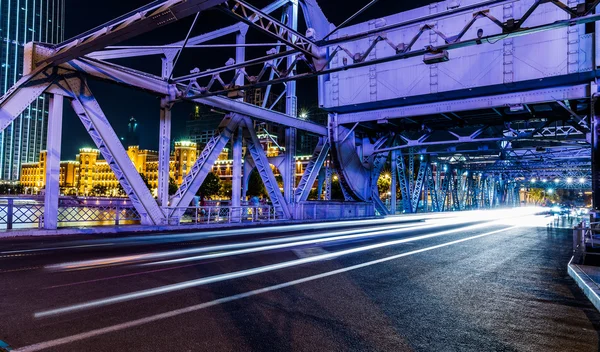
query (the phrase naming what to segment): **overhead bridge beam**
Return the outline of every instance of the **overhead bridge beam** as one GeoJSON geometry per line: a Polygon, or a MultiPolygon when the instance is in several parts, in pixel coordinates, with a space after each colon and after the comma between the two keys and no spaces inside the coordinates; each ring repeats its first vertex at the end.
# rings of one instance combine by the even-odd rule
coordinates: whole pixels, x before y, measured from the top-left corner
{"type": "MultiPolygon", "coordinates": [[[[144,90],[153,94],[170,97],[174,99],[179,91],[175,85],[169,84],[163,78],[117,65],[116,64],[88,58],[80,58],[61,65],[61,67],[67,69],[84,73],[100,79],[144,90]]],[[[239,113],[252,118],[296,128],[312,133],[319,136],[327,136],[327,131],[326,127],[318,124],[303,120],[278,112],[224,97],[218,96],[193,98],[192,101],[229,112],[239,113]]]]}
{"type": "Polygon", "coordinates": [[[157,0],[105,24],[95,28],[76,37],[54,46],[54,54],[44,60],[38,64],[60,64],[104,48],[109,45],[114,44],[150,31],[225,2],[225,0],[157,0]]]}
{"type": "Polygon", "coordinates": [[[555,102],[559,100],[566,100],[590,98],[590,87],[588,83],[579,85],[535,90],[524,92],[486,96],[480,97],[404,106],[377,110],[343,114],[338,114],[338,121],[342,124],[351,124],[364,122],[389,120],[446,113],[503,107],[518,104],[535,104],[549,102],[555,102]]]}

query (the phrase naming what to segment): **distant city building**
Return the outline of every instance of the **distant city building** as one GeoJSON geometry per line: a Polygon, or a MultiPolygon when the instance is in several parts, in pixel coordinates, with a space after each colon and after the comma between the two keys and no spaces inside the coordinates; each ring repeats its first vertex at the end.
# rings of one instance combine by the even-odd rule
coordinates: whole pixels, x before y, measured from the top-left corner
{"type": "Polygon", "coordinates": [[[128,128],[125,139],[124,144],[126,147],[135,146],[139,146],[140,144],[140,137],[139,126],[137,120],[133,117],[132,116],[129,120],[128,124],[128,128]]]}
{"type": "MultiPolygon", "coordinates": [[[[99,150],[91,148],[81,148],[74,161],[61,161],[59,183],[62,194],[71,195],[89,196],[96,185],[105,187],[109,195],[117,196],[119,191],[119,183],[106,160],[101,159],[99,150]]],[[[183,180],[196,160],[197,154],[197,147],[195,143],[187,141],[175,142],[175,149],[170,162],[170,177],[180,186],[183,180]]],[[[129,157],[140,174],[146,177],[154,195],[158,186],[158,152],[140,149],[136,146],[130,146],[127,151],[129,157]]],[[[28,194],[36,194],[45,188],[46,181],[45,177],[47,152],[42,150],[39,157],[39,161],[34,163],[26,163],[22,165],[20,181],[28,194]]],[[[233,160],[229,159],[226,151],[219,156],[212,170],[226,184],[231,185],[233,160]]],[[[302,176],[311,156],[296,156],[296,176],[298,181],[302,176]]],[[[278,156],[279,150],[264,143],[268,156],[278,156]]],[[[280,172],[273,167],[276,177],[280,172]]]]}
{"type": "MultiPolygon", "coordinates": [[[[33,41],[51,43],[58,43],[64,40],[64,30],[65,0],[37,0],[33,1],[0,1],[0,57],[0,97],[22,77],[23,66],[24,44],[33,41]]],[[[37,162],[41,151],[46,148],[46,139],[49,102],[47,96],[42,95],[35,101],[0,134],[0,180],[18,181],[21,163],[37,162]]]]}
{"type": "MultiPolygon", "coordinates": [[[[62,161],[60,171],[60,187],[63,194],[89,195],[95,185],[105,186],[110,195],[118,195],[119,183],[106,160],[101,159],[99,150],[91,148],[81,148],[75,161],[62,161]]],[[[147,178],[149,184],[155,193],[158,184],[158,152],[154,151],[141,149],[137,146],[130,146],[126,151],[138,172],[147,178]]],[[[175,149],[170,162],[170,177],[180,184],[196,159],[196,144],[189,142],[175,142],[175,149]]],[[[46,151],[41,151],[38,163],[24,163],[22,167],[20,181],[25,188],[27,193],[38,193],[45,187],[46,151]]]]}
{"type": "Polygon", "coordinates": [[[192,114],[190,114],[190,118],[186,122],[186,129],[188,133],[188,137],[189,141],[196,143],[199,148],[203,148],[210,140],[214,136],[219,125],[225,116],[221,113],[214,112],[204,106],[196,105],[192,114]]]}

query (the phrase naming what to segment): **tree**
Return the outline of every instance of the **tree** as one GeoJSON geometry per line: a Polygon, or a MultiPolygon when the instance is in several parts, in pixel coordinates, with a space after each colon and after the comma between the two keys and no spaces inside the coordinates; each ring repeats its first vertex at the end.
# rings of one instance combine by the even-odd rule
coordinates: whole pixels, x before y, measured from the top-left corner
{"type": "Polygon", "coordinates": [[[207,196],[209,198],[213,196],[218,195],[221,187],[220,182],[220,178],[215,174],[211,172],[206,177],[204,181],[197,194],[199,196],[203,199],[207,196]]]}
{"type": "Polygon", "coordinates": [[[266,189],[260,176],[257,170],[255,168],[251,173],[249,177],[248,183],[247,196],[252,197],[256,196],[259,197],[266,197],[267,195],[266,189]]]}
{"type": "Polygon", "coordinates": [[[126,193],[121,183],[118,183],[117,188],[116,186],[117,194],[117,195],[122,197],[126,196],[126,193]]]}
{"type": "Polygon", "coordinates": [[[529,190],[529,199],[535,203],[533,204],[540,205],[544,205],[549,201],[554,202],[558,202],[559,198],[555,191],[550,193],[550,192],[545,189],[539,188],[533,188],[529,190]]]}
{"type": "Polygon", "coordinates": [[[382,172],[378,179],[377,186],[378,186],[378,190],[380,195],[384,195],[384,197],[387,197],[387,193],[390,191],[391,185],[391,176],[388,171],[383,171],[385,172],[382,172]]]}
{"type": "Polygon", "coordinates": [[[177,192],[179,187],[178,186],[174,178],[171,177],[169,180],[168,193],[169,195],[173,195],[177,192]]]}
{"type": "Polygon", "coordinates": [[[338,177],[335,177],[333,181],[332,179],[331,186],[331,200],[339,200],[343,201],[345,199],[342,190],[338,177]]]}
{"type": "Polygon", "coordinates": [[[140,174],[141,177],[144,183],[151,192],[152,190],[152,188],[146,175],[142,174],[140,174]]]}
{"type": "Polygon", "coordinates": [[[91,195],[96,196],[104,196],[106,195],[108,191],[108,187],[104,185],[98,184],[96,185],[94,185],[90,192],[91,195]]]}
{"type": "Polygon", "coordinates": [[[219,196],[225,199],[231,199],[232,195],[232,183],[230,182],[221,182],[220,190],[219,192],[219,196]]]}

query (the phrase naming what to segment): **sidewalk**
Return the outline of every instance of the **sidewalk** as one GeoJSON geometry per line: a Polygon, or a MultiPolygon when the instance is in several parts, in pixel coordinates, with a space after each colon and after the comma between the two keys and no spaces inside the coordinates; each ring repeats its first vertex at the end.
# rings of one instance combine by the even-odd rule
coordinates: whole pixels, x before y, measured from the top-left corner
{"type": "Polygon", "coordinates": [[[568,266],[568,273],[577,283],[584,293],[596,308],[600,311],[600,267],[573,264],[572,259],[568,266]]]}

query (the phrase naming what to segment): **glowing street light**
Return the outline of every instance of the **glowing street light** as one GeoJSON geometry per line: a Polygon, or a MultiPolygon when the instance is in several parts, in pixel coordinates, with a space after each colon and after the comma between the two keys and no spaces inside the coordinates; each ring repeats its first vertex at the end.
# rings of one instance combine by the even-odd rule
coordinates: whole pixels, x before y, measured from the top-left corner
{"type": "Polygon", "coordinates": [[[585,178],[581,177],[583,178],[579,178],[579,183],[583,184],[584,182],[585,184],[585,178]]]}
{"type": "Polygon", "coordinates": [[[573,178],[569,177],[568,177],[566,181],[567,181],[568,184],[572,184],[573,182],[573,178]]]}
{"type": "Polygon", "coordinates": [[[547,182],[547,179],[543,178],[545,179],[542,179],[542,182],[545,183],[547,182]]]}
{"type": "Polygon", "coordinates": [[[530,182],[532,183],[536,183],[536,179],[534,178],[532,178],[530,182]]]}
{"type": "Polygon", "coordinates": [[[558,178],[553,181],[557,184],[560,182],[560,178],[559,180],[558,178]]]}
{"type": "Polygon", "coordinates": [[[552,189],[548,189],[547,192],[549,194],[553,194],[554,190],[552,189]]]}

